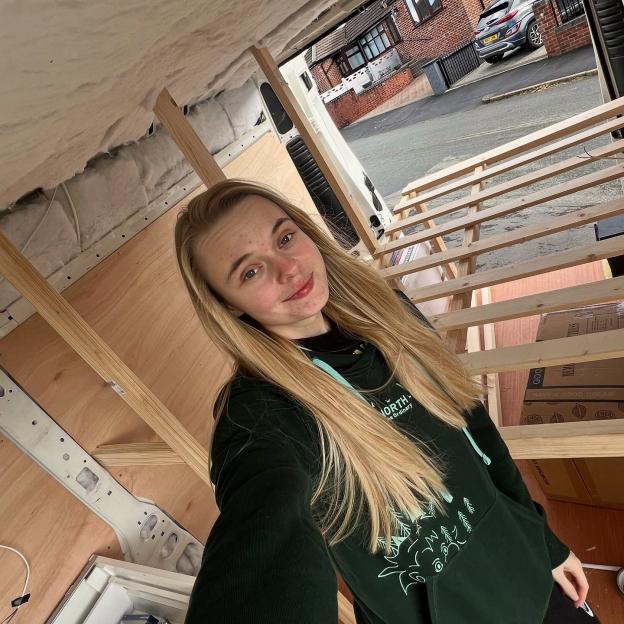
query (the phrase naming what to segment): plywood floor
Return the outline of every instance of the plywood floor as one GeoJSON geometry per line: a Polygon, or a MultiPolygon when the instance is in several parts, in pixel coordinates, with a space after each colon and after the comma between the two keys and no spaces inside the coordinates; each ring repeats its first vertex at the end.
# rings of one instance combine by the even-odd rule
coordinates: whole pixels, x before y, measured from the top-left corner
{"type": "MultiPolygon", "coordinates": [[[[547,512],[551,528],[572,550],[583,563],[624,566],[624,510],[615,510],[549,500],[545,498],[528,462],[524,459],[517,462],[534,499],[543,504],[547,512]]],[[[605,278],[601,261],[492,287],[492,301],[501,301],[521,296],[594,281],[605,278]]],[[[624,622],[624,596],[617,591],[614,572],[588,570],[587,574],[590,585],[588,602],[603,624],[619,624],[624,622]]],[[[500,374],[501,400],[504,426],[519,424],[521,408],[528,376],[528,370],[500,374]]],[[[539,321],[539,315],[502,322],[495,324],[497,346],[507,346],[534,342],[539,321]]],[[[621,474],[613,478],[622,478],[621,474]]]]}

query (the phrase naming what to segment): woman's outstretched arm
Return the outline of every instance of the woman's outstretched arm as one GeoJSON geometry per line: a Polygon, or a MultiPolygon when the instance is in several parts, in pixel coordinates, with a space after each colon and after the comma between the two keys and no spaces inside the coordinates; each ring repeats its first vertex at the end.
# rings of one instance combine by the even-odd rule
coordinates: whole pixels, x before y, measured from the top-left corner
{"type": "Polygon", "coordinates": [[[200,571],[193,589],[185,624],[249,624],[271,624],[295,622],[302,624],[338,624],[337,579],[323,538],[313,518],[310,507],[312,483],[308,468],[297,449],[297,443],[287,438],[280,427],[271,428],[272,415],[258,413],[254,395],[246,403],[244,392],[229,402],[229,417],[224,414],[215,434],[211,469],[217,502],[221,512],[207,540],[200,571]]]}

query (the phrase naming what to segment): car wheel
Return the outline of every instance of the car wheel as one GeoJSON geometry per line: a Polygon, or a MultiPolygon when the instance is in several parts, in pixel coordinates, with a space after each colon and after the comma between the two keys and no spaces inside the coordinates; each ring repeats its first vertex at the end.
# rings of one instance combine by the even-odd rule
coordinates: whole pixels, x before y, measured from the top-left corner
{"type": "Polygon", "coordinates": [[[493,64],[501,61],[503,57],[503,54],[500,54],[485,58],[485,61],[491,64],[493,64]]]}
{"type": "Polygon", "coordinates": [[[527,46],[531,49],[537,49],[543,45],[543,41],[541,33],[539,30],[537,22],[535,20],[531,20],[527,27],[526,36],[526,42],[527,46]]]}

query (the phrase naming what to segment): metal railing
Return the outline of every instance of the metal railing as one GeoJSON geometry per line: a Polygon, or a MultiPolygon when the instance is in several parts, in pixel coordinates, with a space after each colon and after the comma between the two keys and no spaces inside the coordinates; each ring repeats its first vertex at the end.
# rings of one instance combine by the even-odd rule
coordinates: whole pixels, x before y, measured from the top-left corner
{"type": "MultiPolygon", "coordinates": [[[[478,67],[481,61],[474,47],[474,39],[465,44],[446,55],[438,59],[438,64],[447,86],[450,87],[461,78],[478,67]]],[[[568,0],[572,2],[577,0],[568,0]]]]}
{"type": "Polygon", "coordinates": [[[585,13],[584,6],[582,0],[555,0],[561,19],[562,23],[565,23],[585,13]]]}

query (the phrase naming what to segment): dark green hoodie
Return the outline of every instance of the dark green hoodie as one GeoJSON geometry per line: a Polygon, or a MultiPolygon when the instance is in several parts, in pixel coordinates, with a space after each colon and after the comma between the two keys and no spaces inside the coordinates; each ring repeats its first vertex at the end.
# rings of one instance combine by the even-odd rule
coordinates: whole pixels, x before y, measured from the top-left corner
{"type": "MultiPolygon", "coordinates": [[[[465,431],[454,429],[433,416],[395,380],[371,397],[383,416],[392,419],[402,430],[427,442],[446,464],[446,515],[439,514],[432,505],[414,521],[394,510],[398,528],[392,539],[390,556],[381,549],[375,556],[366,551],[366,523],[340,544],[327,548],[309,503],[320,467],[319,433],[313,417],[293,399],[269,382],[238,374],[233,381],[227,407],[216,427],[211,455],[211,477],[221,513],[208,538],[201,567],[192,594],[186,624],[334,624],[338,622],[336,569],[354,594],[357,624],[542,624],[553,585],[551,570],[566,560],[570,550],[549,530],[543,508],[531,499],[520,474],[491,418],[480,404],[466,414],[468,426],[465,431]]],[[[392,374],[376,347],[345,334],[333,324],[330,334],[298,341],[308,355],[320,367],[346,385],[366,389],[382,386],[392,374]],[[330,352],[318,345],[342,337],[342,350],[330,352]]],[[[415,315],[422,315],[409,303],[415,315]]]]}

